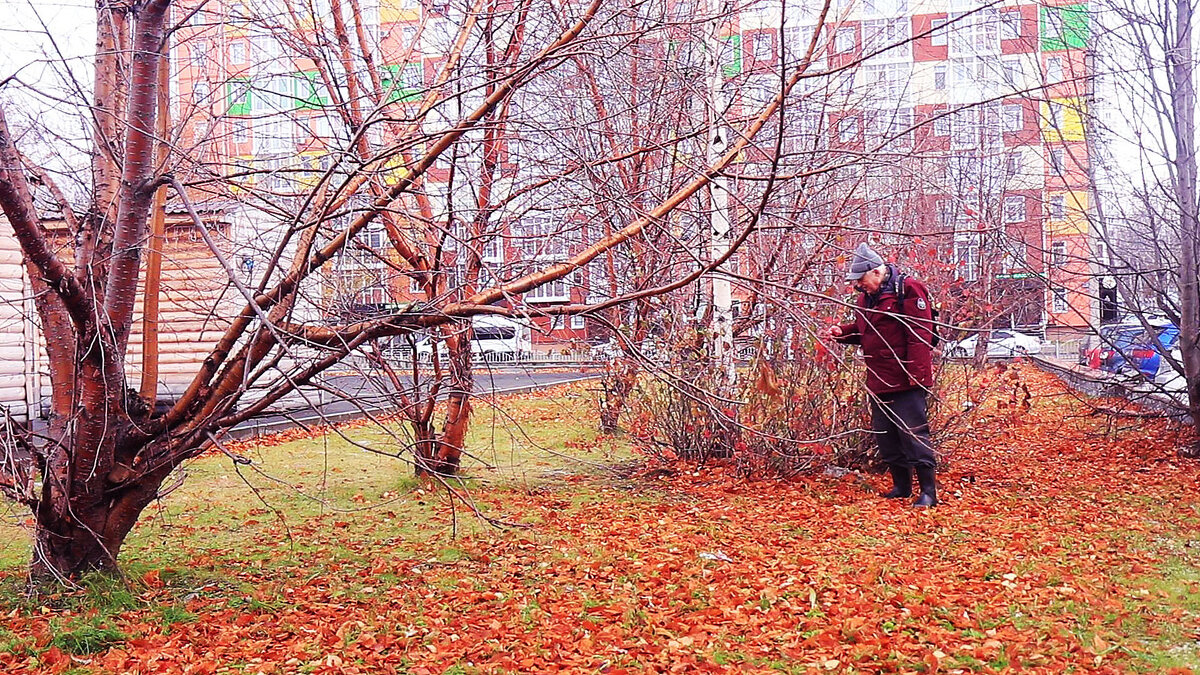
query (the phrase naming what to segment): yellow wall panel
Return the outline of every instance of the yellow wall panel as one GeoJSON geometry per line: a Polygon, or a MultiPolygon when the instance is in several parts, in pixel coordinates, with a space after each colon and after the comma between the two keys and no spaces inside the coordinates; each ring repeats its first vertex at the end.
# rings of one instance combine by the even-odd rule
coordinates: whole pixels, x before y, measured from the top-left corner
{"type": "Polygon", "coordinates": [[[1046,192],[1046,212],[1047,232],[1052,235],[1085,235],[1089,232],[1088,221],[1088,195],[1086,191],[1078,190],[1076,191],[1052,192],[1046,192]],[[1057,197],[1062,197],[1064,205],[1064,218],[1054,218],[1054,204],[1057,197]]]}
{"type": "Polygon", "coordinates": [[[419,5],[411,0],[381,0],[379,8],[380,14],[380,25],[385,26],[388,24],[399,22],[410,22],[419,19],[419,5]]]}
{"type": "Polygon", "coordinates": [[[1060,98],[1041,103],[1041,123],[1044,140],[1049,143],[1060,142],[1074,142],[1083,141],[1085,137],[1083,116],[1086,111],[1086,105],[1082,99],[1076,98],[1060,98]]]}

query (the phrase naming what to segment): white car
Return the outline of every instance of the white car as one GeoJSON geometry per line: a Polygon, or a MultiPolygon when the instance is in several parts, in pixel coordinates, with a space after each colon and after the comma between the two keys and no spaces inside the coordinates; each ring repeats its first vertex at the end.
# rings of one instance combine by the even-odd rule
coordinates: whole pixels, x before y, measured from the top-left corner
{"type": "MultiPolygon", "coordinates": [[[[1186,391],[1186,382],[1183,376],[1177,372],[1167,358],[1161,358],[1159,364],[1159,368],[1153,380],[1155,384],[1162,388],[1164,391],[1172,393],[1186,391]]],[[[1175,347],[1170,352],[1171,359],[1178,363],[1182,363],[1182,357],[1180,347],[1175,347]]]]}
{"type": "MultiPolygon", "coordinates": [[[[990,333],[986,346],[986,357],[991,358],[1010,358],[1015,356],[1041,353],[1041,340],[1035,336],[1009,330],[995,330],[990,333]]],[[[946,343],[943,353],[952,358],[972,358],[976,352],[979,335],[973,335],[960,341],[946,343]]]]}
{"type": "MultiPolygon", "coordinates": [[[[589,356],[596,361],[609,361],[626,356],[616,338],[611,338],[606,342],[593,345],[589,348],[589,356]]],[[[653,339],[648,339],[635,347],[634,356],[640,356],[649,360],[657,360],[664,352],[663,348],[653,339]]]]}
{"type": "MultiPolygon", "coordinates": [[[[493,316],[479,316],[472,319],[473,333],[471,349],[475,359],[482,362],[505,361],[527,361],[532,355],[532,331],[528,325],[505,317],[493,316]]],[[[431,361],[435,343],[428,334],[422,336],[415,342],[415,351],[419,361],[431,361]]],[[[444,360],[447,356],[447,346],[445,340],[436,341],[439,358],[444,360]]],[[[411,352],[406,343],[401,342],[401,355],[411,359],[411,352]]]]}

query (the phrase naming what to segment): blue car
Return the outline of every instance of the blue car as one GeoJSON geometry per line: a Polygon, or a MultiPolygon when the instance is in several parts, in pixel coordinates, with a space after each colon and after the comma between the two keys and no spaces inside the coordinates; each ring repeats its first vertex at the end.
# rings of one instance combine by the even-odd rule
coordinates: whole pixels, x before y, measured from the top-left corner
{"type": "Polygon", "coordinates": [[[1174,348],[1178,342],[1179,336],[1179,328],[1174,323],[1156,327],[1152,330],[1157,334],[1157,344],[1154,338],[1154,334],[1148,331],[1144,331],[1138,335],[1134,345],[1126,353],[1130,355],[1130,365],[1135,368],[1148,378],[1154,378],[1158,372],[1162,359],[1162,354],[1174,348]]]}
{"type": "Polygon", "coordinates": [[[1102,327],[1097,334],[1091,335],[1080,347],[1079,363],[1094,369],[1100,369],[1109,370],[1114,353],[1113,343],[1121,344],[1124,339],[1127,346],[1129,340],[1141,331],[1141,327],[1128,324],[1110,324],[1102,327]]]}
{"type": "Polygon", "coordinates": [[[1120,325],[1114,327],[1107,337],[1107,342],[1101,344],[1099,359],[1100,365],[1105,371],[1115,373],[1121,372],[1126,366],[1126,357],[1131,356],[1139,335],[1144,331],[1138,327],[1127,325],[1120,325]]]}

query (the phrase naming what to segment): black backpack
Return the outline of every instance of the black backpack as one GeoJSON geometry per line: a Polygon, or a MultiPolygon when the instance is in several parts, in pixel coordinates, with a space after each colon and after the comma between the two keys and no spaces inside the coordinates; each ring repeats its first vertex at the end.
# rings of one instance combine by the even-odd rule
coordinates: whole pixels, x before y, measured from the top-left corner
{"type": "MultiPolygon", "coordinates": [[[[936,347],[940,344],[941,340],[938,330],[939,311],[930,298],[931,312],[931,329],[932,335],[930,347],[936,347]]],[[[897,303],[902,307],[904,301],[905,289],[905,283],[910,275],[904,274],[899,274],[897,281],[897,286],[896,291],[897,303]]]]}

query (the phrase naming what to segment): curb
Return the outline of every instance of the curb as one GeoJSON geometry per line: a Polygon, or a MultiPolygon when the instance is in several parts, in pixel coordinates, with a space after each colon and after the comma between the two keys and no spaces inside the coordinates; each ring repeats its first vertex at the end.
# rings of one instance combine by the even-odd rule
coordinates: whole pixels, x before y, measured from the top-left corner
{"type": "Polygon", "coordinates": [[[1039,369],[1054,374],[1075,390],[1090,396],[1120,398],[1179,422],[1188,425],[1192,424],[1187,404],[1171,396],[1158,391],[1144,389],[1140,386],[1132,386],[1128,380],[1106,371],[1099,371],[1080,365],[1045,356],[1031,355],[1030,358],[1039,369]]]}
{"type": "MultiPolygon", "coordinates": [[[[251,438],[295,427],[327,425],[365,417],[370,415],[395,413],[397,406],[388,406],[364,406],[356,410],[320,414],[308,409],[304,409],[294,416],[286,416],[286,419],[260,422],[252,420],[230,429],[225,433],[225,437],[240,440],[251,438]]],[[[543,384],[532,384],[493,390],[486,394],[479,394],[478,398],[517,394],[599,378],[602,374],[596,373],[543,384]]]]}

